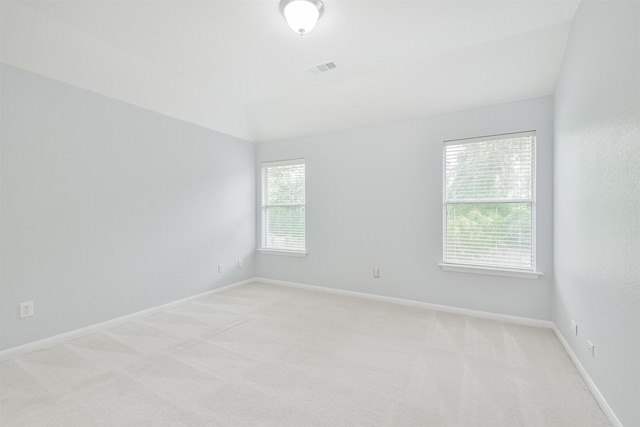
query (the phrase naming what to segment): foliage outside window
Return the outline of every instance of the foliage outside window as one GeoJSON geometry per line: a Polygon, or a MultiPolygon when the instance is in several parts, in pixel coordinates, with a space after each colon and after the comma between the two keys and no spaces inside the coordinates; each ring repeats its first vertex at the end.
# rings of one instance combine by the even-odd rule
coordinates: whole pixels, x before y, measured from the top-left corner
{"type": "Polygon", "coordinates": [[[533,271],[535,266],[535,132],[523,133],[450,141],[444,143],[444,263],[458,265],[533,271]]]}
{"type": "Polygon", "coordinates": [[[263,163],[261,168],[262,188],[262,218],[261,249],[300,252],[306,251],[305,232],[305,164],[303,159],[286,161],[263,163]]]}

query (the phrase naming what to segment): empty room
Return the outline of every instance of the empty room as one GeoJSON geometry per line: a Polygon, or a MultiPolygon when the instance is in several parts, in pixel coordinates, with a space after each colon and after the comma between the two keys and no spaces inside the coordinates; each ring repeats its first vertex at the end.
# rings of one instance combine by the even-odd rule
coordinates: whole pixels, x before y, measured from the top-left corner
{"type": "Polygon", "coordinates": [[[173,426],[640,427],[640,0],[0,0],[0,426],[173,426]]]}

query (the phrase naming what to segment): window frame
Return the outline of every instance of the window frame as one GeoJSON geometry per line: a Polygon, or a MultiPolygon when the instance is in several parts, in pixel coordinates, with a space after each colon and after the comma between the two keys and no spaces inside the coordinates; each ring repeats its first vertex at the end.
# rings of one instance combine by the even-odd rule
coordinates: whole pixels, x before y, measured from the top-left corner
{"type": "Polygon", "coordinates": [[[261,254],[274,255],[285,255],[297,257],[304,257],[307,255],[306,216],[306,160],[303,158],[297,158],[293,159],[261,162],[259,165],[259,211],[259,229],[257,247],[257,252],[261,254]],[[265,202],[265,194],[268,184],[265,180],[265,169],[269,168],[285,166],[293,166],[296,165],[304,165],[304,179],[305,183],[304,192],[305,190],[304,204],[295,204],[290,206],[301,206],[305,208],[304,223],[304,249],[286,248],[280,248],[265,246],[265,235],[266,227],[265,208],[270,207],[265,202]]]}
{"type": "MultiPolygon", "coordinates": [[[[443,212],[442,221],[442,247],[443,261],[438,264],[443,271],[449,271],[490,275],[535,279],[539,278],[543,273],[536,271],[536,254],[537,250],[536,233],[537,222],[536,217],[536,211],[537,151],[537,139],[536,130],[501,134],[460,139],[448,140],[443,141],[443,151],[442,160],[443,170],[442,175],[443,179],[442,206],[443,212]],[[531,204],[531,254],[532,266],[528,268],[515,268],[504,266],[496,266],[457,262],[447,262],[447,218],[448,206],[455,203],[447,199],[447,176],[446,161],[447,147],[452,145],[469,144],[491,141],[497,141],[515,138],[520,137],[532,137],[531,199],[515,199],[511,202],[502,199],[497,203],[514,203],[518,202],[531,204]]],[[[477,200],[457,203],[478,204],[487,204],[496,200],[477,200]]]]}

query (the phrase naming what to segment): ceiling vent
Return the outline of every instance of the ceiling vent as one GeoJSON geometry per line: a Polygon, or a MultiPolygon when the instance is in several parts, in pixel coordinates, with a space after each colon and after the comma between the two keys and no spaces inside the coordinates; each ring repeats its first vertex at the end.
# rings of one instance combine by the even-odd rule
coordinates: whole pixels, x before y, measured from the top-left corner
{"type": "Polygon", "coordinates": [[[328,72],[337,69],[337,66],[333,61],[321,64],[312,66],[306,69],[311,73],[314,74],[319,74],[328,72]]]}

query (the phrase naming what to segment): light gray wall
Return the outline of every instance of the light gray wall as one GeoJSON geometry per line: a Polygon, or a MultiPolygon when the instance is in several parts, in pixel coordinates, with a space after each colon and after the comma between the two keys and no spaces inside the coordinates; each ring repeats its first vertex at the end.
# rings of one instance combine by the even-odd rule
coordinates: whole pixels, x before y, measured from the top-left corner
{"type": "Polygon", "coordinates": [[[460,112],[307,137],[260,143],[256,146],[257,162],[304,157],[307,165],[307,258],[297,258],[278,255],[257,255],[256,274],[262,277],[303,283],[538,319],[550,319],[550,299],[552,282],[552,99],[547,97],[460,112]],[[438,264],[442,258],[442,146],[444,140],[522,131],[536,130],[538,147],[537,212],[537,268],[546,274],[538,280],[519,279],[440,271],[438,264]],[[380,267],[381,279],[373,279],[371,270],[380,267]]]}
{"type": "Polygon", "coordinates": [[[252,276],[255,227],[255,169],[253,144],[117,101],[3,64],[1,69],[2,93],[2,140],[1,173],[2,184],[1,329],[0,344],[3,349],[78,328],[199,293],[252,276]],[[18,303],[28,300],[35,302],[35,316],[20,320],[18,316],[18,303]],[[245,259],[245,269],[237,269],[237,258],[245,259]],[[217,263],[224,263],[226,270],[222,275],[217,272],[217,263]]]}
{"type": "Polygon", "coordinates": [[[640,2],[592,1],[584,0],[576,14],[555,96],[555,232],[554,243],[556,282],[554,294],[553,319],[579,359],[624,426],[640,426],[640,39],[640,2]],[[596,345],[595,359],[590,356],[586,343],[587,338],[596,345]],[[572,319],[579,324],[579,336],[574,335],[569,326],[572,319]]]}

